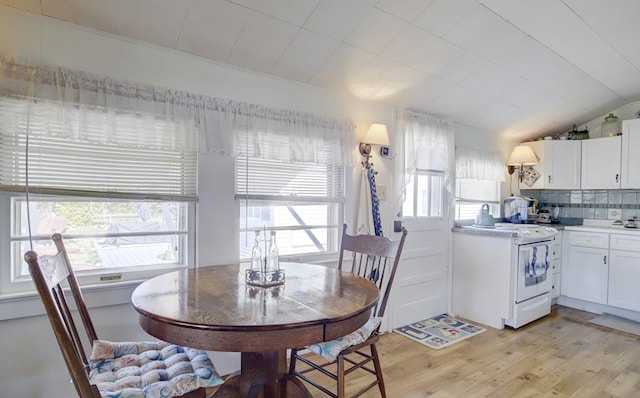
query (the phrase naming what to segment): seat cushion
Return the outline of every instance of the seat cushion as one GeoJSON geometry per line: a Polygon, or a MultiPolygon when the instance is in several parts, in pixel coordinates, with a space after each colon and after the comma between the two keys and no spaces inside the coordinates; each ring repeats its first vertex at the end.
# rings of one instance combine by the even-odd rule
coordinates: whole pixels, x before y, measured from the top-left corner
{"type": "Polygon", "coordinates": [[[345,349],[363,342],[379,327],[381,320],[379,317],[372,317],[361,327],[355,331],[347,335],[331,341],[313,344],[307,347],[308,349],[316,354],[320,355],[330,361],[335,361],[339,353],[345,349]]]}
{"type": "Polygon", "coordinates": [[[119,398],[166,398],[177,397],[202,387],[213,387],[223,383],[211,360],[205,351],[183,347],[163,342],[111,342],[103,340],[95,340],[90,358],[90,382],[98,387],[102,397],[119,398]]]}

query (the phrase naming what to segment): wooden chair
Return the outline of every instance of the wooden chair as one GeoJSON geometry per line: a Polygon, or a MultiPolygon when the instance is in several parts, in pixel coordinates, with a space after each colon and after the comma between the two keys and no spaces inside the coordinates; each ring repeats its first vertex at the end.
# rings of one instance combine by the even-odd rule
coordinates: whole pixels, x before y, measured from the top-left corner
{"type": "MultiPolygon", "coordinates": [[[[193,398],[202,397],[223,382],[205,351],[181,347],[162,342],[136,343],[116,343],[99,340],[72,268],[60,234],[56,233],[52,238],[58,251],[56,255],[38,257],[37,253],[28,250],[24,257],[29,266],[29,271],[39,293],[78,395],[82,398],[100,398],[102,389],[97,386],[109,386],[118,391],[124,391],[123,396],[150,397],[160,396],[160,389],[171,392],[171,397],[193,398]],[[128,381],[105,379],[123,369],[118,368],[120,363],[124,368],[135,364],[139,357],[141,365],[138,370],[131,368],[128,372],[137,372],[142,371],[142,375],[130,374],[128,381]],[[88,341],[79,335],[72,312],[73,304],[77,310],[88,341]],[[65,279],[71,294],[72,302],[68,302],[63,286],[65,279]],[[89,359],[82,342],[88,342],[92,350],[89,359]],[[148,365],[154,360],[153,366],[148,365]]],[[[115,391],[109,388],[102,392],[102,396],[107,396],[107,391],[115,391]]]]}
{"type": "Polygon", "coordinates": [[[386,397],[383,377],[377,350],[375,345],[379,338],[380,321],[384,315],[392,285],[397,269],[407,232],[403,227],[401,239],[394,241],[384,237],[371,235],[350,235],[346,233],[347,226],[343,225],[342,237],[338,263],[338,269],[349,271],[373,281],[380,288],[380,297],[369,322],[357,331],[343,338],[326,343],[315,344],[306,348],[325,357],[301,356],[300,348],[291,350],[289,374],[296,376],[334,398],[345,398],[345,377],[354,371],[360,369],[375,376],[375,380],[358,391],[351,397],[357,397],[377,385],[383,398],[386,397]],[[313,379],[306,374],[313,371],[318,371],[317,375],[321,374],[333,380],[331,383],[336,387],[336,392],[332,392],[318,381],[318,377],[313,379]],[[298,362],[306,364],[297,369],[298,362]]]}

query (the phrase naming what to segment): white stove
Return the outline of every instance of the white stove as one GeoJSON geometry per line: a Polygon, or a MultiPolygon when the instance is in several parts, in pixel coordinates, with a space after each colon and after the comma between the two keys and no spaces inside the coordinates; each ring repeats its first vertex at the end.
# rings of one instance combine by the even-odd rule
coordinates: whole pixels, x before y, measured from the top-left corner
{"type": "Polygon", "coordinates": [[[552,247],[557,238],[558,230],[548,225],[504,223],[497,223],[493,226],[469,226],[469,228],[486,231],[480,232],[454,234],[453,301],[453,311],[468,319],[501,329],[506,325],[514,328],[518,328],[550,313],[551,305],[552,276],[551,259],[552,247]]]}

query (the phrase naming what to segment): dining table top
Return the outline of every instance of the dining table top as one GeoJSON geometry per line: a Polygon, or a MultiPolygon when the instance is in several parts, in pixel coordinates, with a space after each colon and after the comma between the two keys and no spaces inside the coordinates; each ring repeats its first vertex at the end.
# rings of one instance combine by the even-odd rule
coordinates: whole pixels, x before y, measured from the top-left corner
{"type": "Polygon", "coordinates": [[[132,293],[132,304],[140,316],[140,325],[150,334],[166,341],[214,351],[260,352],[284,350],[288,348],[301,347],[317,342],[329,341],[354,331],[367,321],[378,300],[379,290],[371,281],[335,268],[318,265],[294,263],[281,263],[285,276],[285,284],[268,287],[253,286],[246,283],[245,274],[249,264],[233,264],[199,267],[176,271],[155,277],[140,284],[132,293]]]}

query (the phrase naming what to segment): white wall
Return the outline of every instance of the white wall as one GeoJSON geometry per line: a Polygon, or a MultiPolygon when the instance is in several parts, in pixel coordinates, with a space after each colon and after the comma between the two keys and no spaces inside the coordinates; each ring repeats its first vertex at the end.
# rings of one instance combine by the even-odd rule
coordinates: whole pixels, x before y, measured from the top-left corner
{"type": "MultiPolygon", "coordinates": [[[[221,97],[274,107],[296,110],[334,118],[348,118],[356,123],[358,137],[362,137],[371,122],[381,122],[391,125],[392,109],[275,77],[254,73],[185,55],[169,50],[119,38],[115,36],[0,6],[0,56],[9,56],[35,64],[62,65],[104,76],[192,92],[213,97],[221,97]]],[[[66,382],[69,377],[46,316],[31,316],[0,321],[0,350],[4,354],[0,365],[0,397],[74,397],[74,387],[66,382]]],[[[198,226],[198,261],[203,264],[218,264],[237,260],[238,249],[237,210],[233,197],[234,177],[233,163],[228,159],[207,155],[202,158],[199,181],[198,226]]],[[[100,338],[116,340],[128,339],[132,340],[151,339],[139,327],[136,313],[128,303],[90,309],[100,338]]],[[[239,356],[234,353],[214,353],[214,361],[224,374],[239,368],[239,356]]],[[[376,165],[380,172],[377,182],[390,186],[388,171],[391,161],[375,156],[376,165]]],[[[392,218],[382,202],[383,222],[387,231],[391,229],[392,218]]],[[[354,208],[353,201],[347,204],[347,221],[354,208]]],[[[127,302],[129,297],[122,297],[122,302],[127,302]]]]}
{"type": "Polygon", "coordinates": [[[621,123],[624,120],[632,119],[636,118],[636,113],[640,111],[640,101],[636,101],[615,109],[595,119],[576,127],[580,131],[588,128],[590,138],[601,137],[601,127],[604,121],[604,119],[609,113],[613,113],[621,123]]]}
{"type": "MultiPolygon", "coordinates": [[[[327,117],[352,119],[357,125],[357,138],[363,137],[371,122],[386,123],[393,135],[392,120],[393,109],[280,78],[255,73],[115,36],[0,6],[0,56],[10,56],[36,64],[62,65],[104,76],[192,92],[213,97],[220,97],[311,113],[327,117]]],[[[65,382],[69,377],[46,317],[32,316],[0,321],[0,349],[3,354],[0,370],[0,396],[15,397],[74,396],[73,386],[65,382]]],[[[235,261],[238,253],[237,206],[233,199],[233,163],[227,158],[208,155],[202,157],[199,181],[198,226],[198,263],[217,264],[235,261]]],[[[91,309],[99,336],[106,339],[149,339],[138,325],[137,315],[128,303],[91,309]]],[[[515,143],[500,141],[492,134],[463,126],[456,126],[456,140],[481,148],[500,148],[506,156],[515,143]]],[[[378,171],[377,184],[391,187],[390,169],[393,161],[381,158],[376,153],[373,160],[378,171]]],[[[215,353],[214,360],[224,374],[239,368],[239,359],[237,354],[215,353]]],[[[389,200],[380,204],[384,231],[391,231],[393,216],[389,200]]],[[[355,199],[346,204],[346,222],[354,222],[355,199]]],[[[360,175],[357,166],[352,175],[360,175]]]]}

